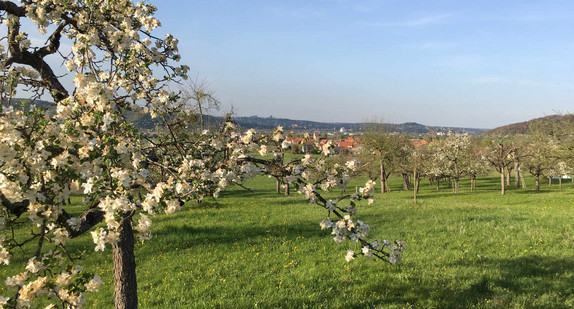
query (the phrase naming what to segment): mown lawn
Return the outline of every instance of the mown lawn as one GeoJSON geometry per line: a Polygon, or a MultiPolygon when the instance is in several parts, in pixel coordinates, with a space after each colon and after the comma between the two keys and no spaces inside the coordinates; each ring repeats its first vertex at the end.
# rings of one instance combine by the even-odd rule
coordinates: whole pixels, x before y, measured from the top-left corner
{"type": "MultiPolygon", "coordinates": [[[[424,180],[417,205],[412,204],[412,192],[400,191],[401,183],[393,181],[391,194],[377,194],[377,204],[360,206],[358,218],[371,225],[371,238],[404,239],[406,246],[403,263],[397,266],[360,257],[348,264],[344,258],[347,249],[354,247],[349,241],[337,246],[327,231],[320,230],[319,223],[325,216],[325,210],[309,205],[297,192],[288,197],[274,194],[274,180],[265,178],[254,179],[247,185],[256,191],[250,193],[239,187],[230,187],[218,201],[192,205],[174,216],[154,216],[154,239],[137,245],[138,285],[141,308],[453,308],[569,308],[574,306],[574,213],[573,209],[574,185],[566,181],[563,191],[543,184],[541,193],[526,189],[509,189],[506,196],[500,196],[498,178],[494,176],[487,179],[479,179],[477,191],[470,193],[466,181],[461,184],[461,195],[455,196],[447,187],[439,192],[424,180]]],[[[106,284],[100,293],[88,296],[86,307],[109,308],[113,306],[112,266],[109,247],[104,253],[89,252],[84,265],[102,276],[106,284]]],[[[84,237],[79,249],[93,250],[90,237],[84,237]]]]}

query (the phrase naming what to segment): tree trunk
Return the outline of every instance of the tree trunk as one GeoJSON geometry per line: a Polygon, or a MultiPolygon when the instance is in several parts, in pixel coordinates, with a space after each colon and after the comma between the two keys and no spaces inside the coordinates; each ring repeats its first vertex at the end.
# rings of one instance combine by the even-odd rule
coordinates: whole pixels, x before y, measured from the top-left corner
{"type": "Polygon", "coordinates": [[[459,193],[459,179],[457,176],[455,179],[455,186],[454,190],[455,195],[458,195],[459,193]]]}
{"type": "Polygon", "coordinates": [[[475,176],[471,176],[471,192],[474,192],[474,190],[476,186],[476,178],[475,176]]]}
{"type": "Polygon", "coordinates": [[[115,291],[114,289],[115,304],[114,308],[119,309],[130,309],[138,307],[136,268],[134,249],[134,235],[132,227],[132,214],[128,214],[123,217],[118,230],[118,242],[112,246],[113,250],[114,274],[114,281],[115,291]]]}
{"type": "Polygon", "coordinates": [[[509,186],[510,186],[510,184],[511,172],[509,168],[507,168],[506,171],[506,185],[509,186]]]}
{"type": "Polygon", "coordinates": [[[417,170],[415,169],[413,173],[413,181],[415,182],[414,185],[413,192],[414,190],[414,196],[413,200],[416,205],[417,202],[417,193],[419,193],[419,180],[418,182],[419,177],[417,174],[417,170]]]}
{"type": "Polygon", "coordinates": [[[523,173],[520,172],[519,174],[520,176],[520,180],[522,189],[526,189],[526,184],[524,178],[523,173]]]}
{"type": "Polygon", "coordinates": [[[539,174],[537,174],[535,178],[536,178],[536,191],[539,191],[540,186],[539,185],[539,174]]]}
{"type": "Polygon", "coordinates": [[[289,183],[285,182],[285,196],[289,196],[290,194],[290,187],[289,183]]]}
{"type": "Polygon", "coordinates": [[[552,177],[550,176],[548,176],[549,183],[549,187],[553,186],[552,185],[552,177]]]}
{"type": "Polygon", "coordinates": [[[410,189],[410,183],[408,174],[404,173],[402,173],[403,177],[403,188],[405,191],[409,191],[410,189]]]}
{"type": "Polygon", "coordinates": [[[382,159],[380,162],[380,169],[381,187],[381,193],[385,193],[385,186],[386,181],[385,177],[384,162],[382,159]]]}
{"type": "Polygon", "coordinates": [[[559,187],[561,191],[562,189],[562,177],[559,177],[559,187]]]}
{"type": "Polygon", "coordinates": [[[436,178],[436,190],[437,192],[440,191],[440,178],[438,175],[436,178]]]}
{"type": "Polygon", "coordinates": [[[391,192],[389,183],[388,178],[389,180],[390,173],[386,173],[385,171],[385,184],[386,192],[389,193],[391,192]]]}
{"type": "Polygon", "coordinates": [[[515,188],[518,189],[520,188],[519,183],[519,175],[520,173],[518,163],[516,160],[514,163],[514,177],[515,188]]]}
{"type": "Polygon", "coordinates": [[[280,183],[279,179],[277,179],[276,184],[276,193],[279,194],[281,193],[281,181],[280,183]]]}
{"type": "Polygon", "coordinates": [[[505,195],[505,172],[503,167],[500,168],[501,184],[501,195],[505,195]]]}

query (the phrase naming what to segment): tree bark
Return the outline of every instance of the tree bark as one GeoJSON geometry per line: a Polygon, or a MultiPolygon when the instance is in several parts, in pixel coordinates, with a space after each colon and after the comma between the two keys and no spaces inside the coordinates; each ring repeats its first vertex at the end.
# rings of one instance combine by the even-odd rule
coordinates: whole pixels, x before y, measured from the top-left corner
{"type": "Polygon", "coordinates": [[[549,187],[553,186],[552,185],[552,177],[550,176],[548,176],[549,183],[549,187]]]}
{"type": "Polygon", "coordinates": [[[380,169],[381,187],[381,193],[385,193],[386,180],[385,177],[384,161],[381,158],[380,163],[380,169]]]}
{"type": "Polygon", "coordinates": [[[414,204],[418,203],[417,202],[418,186],[419,184],[418,177],[416,169],[415,169],[413,173],[414,189],[414,204]]]}
{"type": "Polygon", "coordinates": [[[132,212],[123,217],[118,229],[119,239],[117,243],[113,245],[114,279],[115,291],[114,289],[115,304],[114,309],[129,309],[138,308],[137,284],[136,273],[136,266],[134,250],[134,244],[135,240],[132,225],[132,212]]]}
{"type": "Polygon", "coordinates": [[[437,176],[436,179],[436,190],[437,192],[440,191],[440,177],[437,176]]]}
{"type": "Polygon", "coordinates": [[[455,186],[454,191],[455,189],[455,195],[458,195],[459,193],[459,178],[457,178],[459,177],[455,178],[455,186]]]}
{"type": "Polygon", "coordinates": [[[405,191],[409,191],[410,189],[410,183],[408,174],[404,173],[402,174],[403,176],[403,188],[405,191]]]}
{"type": "Polygon", "coordinates": [[[279,194],[281,193],[281,181],[280,183],[279,179],[277,179],[276,184],[276,193],[279,194]]]}
{"type": "Polygon", "coordinates": [[[504,167],[500,167],[501,184],[501,195],[505,195],[505,174],[504,167]]]}
{"type": "Polygon", "coordinates": [[[515,188],[518,189],[520,188],[519,181],[519,175],[520,173],[518,163],[519,165],[518,161],[514,161],[514,174],[515,179],[514,180],[515,184],[515,188]]]}
{"type": "Polygon", "coordinates": [[[520,176],[520,180],[522,189],[526,189],[526,185],[523,174],[522,172],[519,173],[520,176]]]}
{"type": "Polygon", "coordinates": [[[539,174],[537,174],[535,178],[536,178],[536,191],[539,191],[540,186],[539,181],[539,174]]]}
{"type": "Polygon", "coordinates": [[[507,168],[506,171],[506,185],[509,186],[510,186],[510,182],[511,174],[510,168],[507,168]]]}
{"type": "Polygon", "coordinates": [[[285,196],[289,196],[290,194],[290,187],[289,183],[285,182],[285,196]]]}
{"type": "Polygon", "coordinates": [[[559,187],[561,191],[562,189],[562,178],[560,175],[559,180],[559,187]]]}

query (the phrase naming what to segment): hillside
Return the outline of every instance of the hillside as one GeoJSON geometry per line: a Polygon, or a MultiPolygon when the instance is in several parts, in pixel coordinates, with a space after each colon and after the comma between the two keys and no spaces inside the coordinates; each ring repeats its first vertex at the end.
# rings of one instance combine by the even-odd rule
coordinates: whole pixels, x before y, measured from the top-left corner
{"type": "MultiPolygon", "coordinates": [[[[272,130],[278,126],[282,126],[285,130],[302,132],[307,131],[332,132],[359,132],[369,125],[362,123],[324,122],[319,122],[303,120],[297,120],[282,118],[250,116],[238,116],[234,119],[242,128],[253,128],[257,130],[272,130]]],[[[440,133],[455,132],[474,134],[480,134],[486,131],[485,129],[432,126],[423,125],[413,122],[408,122],[401,124],[391,124],[387,123],[383,124],[388,132],[406,133],[413,134],[424,134],[432,132],[440,133]]],[[[125,117],[131,122],[141,129],[153,129],[157,123],[157,119],[152,119],[148,113],[144,113],[140,108],[135,110],[126,112],[125,117]]],[[[216,124],[222,122],[224,117],[204,115],[204,124],[216,124]]],[[[54,107],[54,103],[38,100],[34,102],[36,106],[51,109],[54,107]]],[[[17,101],[25,101],[22,99],[13,99],[17,101]]],[[[23,107],[28,108],[29,104],[23,107]]]]}
{"type": "Polygon", "coordinates": [[[551,115],[543,117],[533,119],[523,122],[516,123],[503,126],[493,129],[489,131],[485,132],[485,135],[520,135],[529,134],[534,127],[533,126],[553,124],[563,123],[561,124],[566,125],[574,125],[574,115],[570,114],[565,115],[551,115]]]}
{"type": "MultiPolygon", "coordinates": [[[[364,123],[349,123],[333,122],[333,123],[286,119],[284,118],[249,116],[251,117],[236,117],[238,124],[245,128],[265,129],[269,130],[281,125],[285,130],[302,131],[339,131],[342,129],[347,132],[360,132],[368,125],[364,123]]],[[[425,134],[431,132],[459,132],[473,134],[479,134],[485,131],[484,129],[466,128],[450,127],[428,126],[412,122],[408,122],[401,124],[392,124],[386,123],[382,125],[390,132],[417,134],[425,134]]]]}

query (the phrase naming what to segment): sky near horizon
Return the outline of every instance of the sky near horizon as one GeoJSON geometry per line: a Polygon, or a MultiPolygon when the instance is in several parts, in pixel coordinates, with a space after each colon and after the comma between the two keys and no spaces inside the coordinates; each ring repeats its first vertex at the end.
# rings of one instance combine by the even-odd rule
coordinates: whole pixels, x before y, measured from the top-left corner
{"type": "Polygon", "coordinates": [[[393,123],[416,122],[428,125],[482,128],[490,128],[552,114],[574,112],[574,1],[509,1],[479,0],[475,1],[339,0],[247,1],[204,0],[199,1],[154,0],[162,26],[161,32],[171,33],[179,39],[182,62],[191,66],[191,77],[206,81],[227,110],[232,106],[239,116],[276,117],[327,122],[359,122],[377,120],[393,123]]]}

